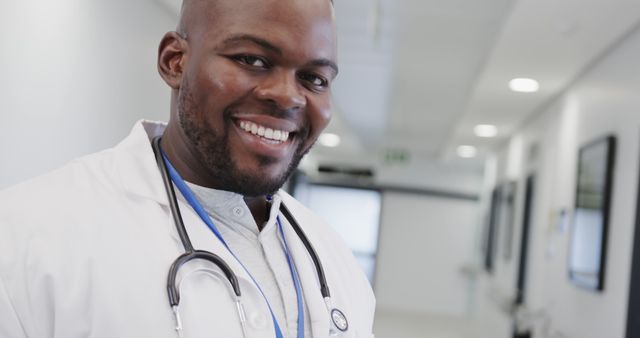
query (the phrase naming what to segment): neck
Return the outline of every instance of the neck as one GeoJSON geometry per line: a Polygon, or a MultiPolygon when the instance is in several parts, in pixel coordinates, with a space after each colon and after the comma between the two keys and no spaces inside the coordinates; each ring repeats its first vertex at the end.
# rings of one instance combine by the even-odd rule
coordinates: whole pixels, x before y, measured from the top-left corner
{"type": "MultiPolygon", "coordinates": [[[[171,163],[184,180],[203,187],[221,190],[226,190],[216,182],[212,180],[206,168],[197,158],[189,146],[187,146],[186,137],[175,124],[169,123],[163,135],[163,138],[161,143],[163,151],[171,163]]],[[[269,217],[269,204],[265,196],[249,197],[245,195],[244,199],[254,218],[261,231],[269,217]]]]}
{"type": "Polygon", "coordinates": [[[254,197],[246,197],[245,195],[244,200],[252,214],[257,225],[259,230],[262,230],[269,217],[270,209],[270,204],[264,196],[254,197]]]}

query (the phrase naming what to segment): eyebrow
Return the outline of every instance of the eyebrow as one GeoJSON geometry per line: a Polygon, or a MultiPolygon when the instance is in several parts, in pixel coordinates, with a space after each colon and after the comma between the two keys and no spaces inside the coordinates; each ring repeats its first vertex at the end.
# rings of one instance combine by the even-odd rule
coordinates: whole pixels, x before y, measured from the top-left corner
{"type": "Polygon", "coordinates": [[[235,35],[228,38],[223,41],[222,44],[225,47],[239,43],[246,42],[250,42],[280,55],[283,55],[282,50],[266,40],[260,38],[253,35],[245,34],[238,34],[240,35],[235,35]]]}
{"type": "Polygon", "coordinates": [[[336,63],[328,59],[319,59],[311,61],[310,65],[318,67],[330,67],[334,72],[334,76],[337,76],[339,72],[339,69],[336,63]]]}
{"type": "MultiPolygon", "coordinates": [[[[226,39],[222,42],[223,47],[225,47],[236,44],[244,42],[250,42],[275,53],[279,55],[283,55],[282,50],[268,41],[264,39],[248,34],[239,34],[230,37],[226,39]]],[[[334,61],[325,58],[321,58],[309,62],[309,65],[319,67],[330,67],[334,72],[336,76],[340,70],[337,65],[334,61]]]]}

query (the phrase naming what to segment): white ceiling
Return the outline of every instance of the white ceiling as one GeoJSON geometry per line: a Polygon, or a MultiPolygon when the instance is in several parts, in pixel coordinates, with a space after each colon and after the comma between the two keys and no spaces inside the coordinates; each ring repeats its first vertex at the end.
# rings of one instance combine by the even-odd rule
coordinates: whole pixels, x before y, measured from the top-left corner
{"type": "Polygon", "coordinates": [[[492,45],[508,6],[508,0],[488,0],[479,5],[477,1],[461,0],[438,1],[434,0],[407,0],[401,1],[351,0],[347,1],[335,1],[338,24],[340,63],[341,73],[334,85],[335,103],[347,127],[359,136],[360,147],[373,152],[377,149],[406,149],[415,154],[435,156],[445,143],[463,109],[473,85],[469,80],[477,76],[492,45]]]}
{"type": "Polygon", "coordinates": [[[516,3],[508,17],[484,66],[483,71],[475,81],[474,90],[467,99],[467,106],[462,117],[456,121],[456,129],[449,135],[448,144],[449,149],[460,143],[478,144],[485,152],[528,120],[550,102],[629,32],[635,30],[640,17],[640,2],[624,0],[521,0],[516,3]],[[539,80],[541,87],[540,91],[534,94],[513,93],[507,89],[507,82],[514,77],[530,77],[539,80]],[[501,137],[496,140],[482,140],[472,135],[472,127],[479,123],[495,123],[501,130],[501,137]]]}
{"type": "MultiPolygon", "coordinates": [[[[640,18],[640,1],[625,0],[335,0],[339,39],[340,74],[334,85],[335,117],[328,129],[341,135],[343,142],[339,148],[316,147],[315,153],[321,158],[376,157],[388,150],[402,150],[421,160],[457,162],[463,165],[480,165],[484,153],[491,149],[561,92],[591,64],[636,26],[640,18]],[[514,77],[533,77],[541,82],[541,91],[533,94],[517,94],[508,90],[507,82],[514,77]],[[480,148],[480,158],[474,161],[454,159],[453,150],[460,144],[473,144],[480,148]],[[496,124],[501,131],[496,139],[479,139],[473,135],[473,126],[480,123],[496,124]]],[[[155,0],[176,13],[180,0],[155,0]]]]}
{"type": "MultiPolygon", "coordinates": [[[[492,149],[560,93],[591,64],[636,26],[640,17],[640,2],[620,0],[441,0],[347,0],[335,2],[340,36],[341,74],[335,86],[335,97],[346,127],[343,133],[354,132],[361,142],[357,151],[369,150],[372,154],[380,154],[389,149],[406,149],[413,157],[428,158],[435,162],[452,161],[468,165],[470,161],[455,159],[454,150],[460,144],[476,145],[480,150],[480,157],[474,163],[481,165],[483,155],[492,149]],[[531,77],[541,82],[541,90],[534,94],[517,94],[508,90],[508,81],[516,77],[531,77]],[[473,126],[481,123],[496,124],[501,131],[496,139],[481,139],[473,135],[473,126]],[[366,29],[376,3],[382,9],[379,20],[381,32],[373,40],[371,32],[366,29]],[[374,56],[361,57],[360,53],[373,51],[374,56]]],[[[341,152],[353,151],[348,144],[341,149],[319,149],[325,158],[341,152]]]]}

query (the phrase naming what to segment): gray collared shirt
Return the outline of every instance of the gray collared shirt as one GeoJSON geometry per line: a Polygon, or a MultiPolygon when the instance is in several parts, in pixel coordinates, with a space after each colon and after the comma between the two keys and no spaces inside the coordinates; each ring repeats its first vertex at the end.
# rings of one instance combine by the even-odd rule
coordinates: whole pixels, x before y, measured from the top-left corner
{"type": "MultiPolygon", "coordinates": [[[[258,283],[266,296],[285,337],[296,337],[297,331],[297,316],[298,312],[295,288],[287,261],[282,240],[276,221],[281,201],[280,196],[274,195],[271,206],[269,218],[261,232],[259,229],[242,195],[231,192],[207,188],[187,183],[212,219],[230,248],[258,283]]],[[[308,311],[305,304],[305,337],[311,337],[310,323],[308,311]]],[[[265,323],[256,323],[264,318],[251,318],[247,318],[249,325],[261,326],[265,323]]]]}

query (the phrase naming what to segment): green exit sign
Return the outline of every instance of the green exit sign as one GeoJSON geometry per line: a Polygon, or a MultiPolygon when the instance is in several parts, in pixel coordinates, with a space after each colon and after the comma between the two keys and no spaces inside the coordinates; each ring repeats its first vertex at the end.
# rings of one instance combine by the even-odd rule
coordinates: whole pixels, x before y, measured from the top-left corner
{"type": "Polygon", "coordinates": [[[391,149],[393,150],[388,150],[384,152],[384,162],[388,164],[404,164],[409,162],[410,160],[410,154],[407,150],[401,149],[391,149]]]}

